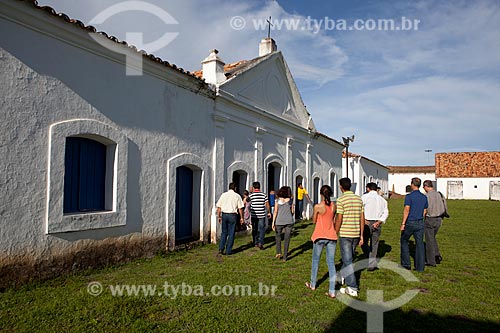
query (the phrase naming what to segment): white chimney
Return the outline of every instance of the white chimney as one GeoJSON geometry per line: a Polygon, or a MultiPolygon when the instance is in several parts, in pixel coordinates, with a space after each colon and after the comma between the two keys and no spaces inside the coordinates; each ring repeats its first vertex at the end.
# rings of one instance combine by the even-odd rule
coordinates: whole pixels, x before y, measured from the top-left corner
{"type": "Polygon", "coordinates": [[[265,38],[263,39],[262,39],[259,45],[259,57],[262,56],[272,53],[276,51],[277,51],[277,46],[275,41],[271,38],[265,38]]]}
{"type": "Polygon", "coordinates": [[[205,58],[202,62],[202,72],[203,72],[202,76],[205,81],[210,84],[215,84],[217,85],[225,81],[226,78],[224,74],[224,66],[225,64],[217,55],[219,51],[215,49],[210,51],[209,56],[205,58]]]}

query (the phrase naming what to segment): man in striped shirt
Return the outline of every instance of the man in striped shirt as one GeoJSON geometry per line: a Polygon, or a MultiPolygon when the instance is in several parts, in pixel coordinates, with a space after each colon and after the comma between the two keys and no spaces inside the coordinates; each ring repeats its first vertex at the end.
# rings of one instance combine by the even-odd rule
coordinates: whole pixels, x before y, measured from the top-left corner
{"type": "Polygon", "coordinates": [[[363,245],[363,234],[365,221],[363,204],[362,199],[351,191],[351,180],[348,178],[343,178],[338,181],[343,195],[337,201],[337,216],[335,225],[337,234],[339,236],[342,261],[341,275],[345,280],[347,287],[340,289],[340,292],[356,297],[358,296],[358,287],[352,263],[355,249],[357,245],[363,245]]]}
{"type": "Polygon", "coordinates": [[[266,228],[266,215],[269,219],[271,217],[270,212],[270,207],[267,195],[260,190],[260,183],[256,181],[252,185],[253,190],[249,197],[251,205],[250,206],[252,226],[252,230],[253,242],[256,247],[263,249],[264,240],[266,228]]]}

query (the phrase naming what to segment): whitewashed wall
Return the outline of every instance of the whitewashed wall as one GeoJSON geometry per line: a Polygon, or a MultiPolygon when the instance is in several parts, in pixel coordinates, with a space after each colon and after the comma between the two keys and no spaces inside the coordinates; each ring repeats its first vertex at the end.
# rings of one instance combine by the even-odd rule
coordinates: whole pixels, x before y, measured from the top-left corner
{"type": "MultiPolygon", "coordinates": [[[[410,184],[412,178],[416,177],[421,178],[422,182],[426,180],[436,181],[435,173],[388,173],[388,190],[402,195],[406,195],[406,186],[410,184]]],[[[441,185],[437,183],[436,190],[442,191],[441,185]]],[[[421,186],[421,192],[425,192],[421,186]]]]}
{"type": "Polygon", "coordinates": [[[438,187],[440,192],[444,194],[447,198],[454,199],[467,199],[486,200],[490,199],[490,182],[496,182],[500,181],[500,178],[438,178],[437,181],[438,187]],[[462,182],[462,191],[461,198],[458,194],[452,195],[449,191],[449,182],[458,182],[456,181],[462,182]]]}
{"type": "MultiPolygon", "coordinates": [[[[0,87],[0,121],[2,140],[0,150],[1,217],[0,264],[5,267],[14,262],[32,263],[43,258],[48,264],[74,256],[79,251],[120,244],[130,252],[112,251],[114,257],[125,259],[155,252],[164,247],[173,228],[174,208],[167,198],[175,181],[167,170],[180,162],[192,164],[204,169],[205,188],[211,188],[212,171],[209,164],[213,157],[213,134],[212,117],[215,95],[196,80],[164,66],[148,61],[144,62],[144,75],[132,77],[125,75],[124,58],[100,46],[83,30],[17,2],[9,2],[9,7],[2,6],[1,31],[6,32],[0,35],[0,74],[3,83],[0,87]],[[104,127],[125,138],[126,154],[118,154],[118,179],[126,179],[117,194],[118,214],[111,227],[102,228],[98,225],[68,232],[52,232],[48,212],[54,195],[62,197],[62,193],[53,193],[47,188],[64,174],[57,174],[48,181],[49,168],[58,169],[49,158],[50,129],[56,124],[71,121],[82,124],[82,119],[91,125],[85,130],[96,131],[104,127]],[[29,27],[19,24],[14,21],[26,21],[29,27]]],[[[202,227],[202,239],[209,238],[210,227],[208,214],[204,213],[200,223],[202,227]]],[[[209,192],[203,196],[202,211],[209,212],[214,199],[209,192]]],[[[64,146],[51,145],[52,152],[64,152],[64,146]]],[[[111,256],[108,247],[103,255],[111,256]]],[[[83,222],[90,216],[81,216],[83,222]]]]}
{"type": "MultiPolygon", "coordinates": [[[[361,196],[366,190],[366,184],[370,182],[376,183],[384,193],[388,193],[388,169],[372,161],[361,156],[349,157],[349,171],[348,175],[351,180],[354,193],[361,196]]],[[[344,178],[346,174],[346,159],[342,157],[342,169],[344,178]]]]}
{"type": "Polygon", "coordinates": [[[360,161],[360,189],[359,187],[360,192],[357,194],[363,194],[366,190],[366,183],[373,182],[377,184],[385,194],[388,194],[388,169],[372,161],[362,157],[360,161]]]}

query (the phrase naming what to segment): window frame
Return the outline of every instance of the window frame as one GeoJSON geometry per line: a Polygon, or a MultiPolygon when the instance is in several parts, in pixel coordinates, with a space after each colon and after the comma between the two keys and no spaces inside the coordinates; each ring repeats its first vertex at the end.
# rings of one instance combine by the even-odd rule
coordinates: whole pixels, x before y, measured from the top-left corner
{"type": "Polygon", "coordinates": [[[128,139],[119,130],[101,122],[89,119],[75,119],[52,124],[49,130],[49,136],[47,182],[47,203],[45,221],[45,234],[90,230],[113,227],[126,225],[126,215],[128,139]],[[78,212],[64,214],[64,186],[66,137],[80,137],[98,141],[106,146],[106,169],[105,210],[101,211],[78,212]]]}

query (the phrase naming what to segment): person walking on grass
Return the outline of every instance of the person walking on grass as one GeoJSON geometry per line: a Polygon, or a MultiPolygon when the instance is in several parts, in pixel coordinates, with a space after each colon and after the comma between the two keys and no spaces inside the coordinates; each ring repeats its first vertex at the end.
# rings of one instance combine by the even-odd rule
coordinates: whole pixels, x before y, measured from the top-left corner
{"type": "Polygon", "coordinates": [[[377,269],[377,257],[378,247],[382,226],[388,217],[388,211],[387,202],[378,192],[379,189],[375,183],[371,182],[367,184],[367,193],[363,194],[361,198],[363,202],[365,218],[364,239],[364,243],[362,247],[364,253],[369,260],[367,271],[373,271],[377,269]]]}
{"type": "Polygon", "coordinates": [[[325,294],[331,298],[335,298],[336,270],[334,261],[337,239],[334,217],[336,209],[335,205],[330,199],[333,194],[331,187],[327,185],[321,187],[320,192],[322,201],[314,206],[313,215],[313,223],[315,223],[315,228],[311,238],[313,242],[313,248],[311,274],[310,281],[305,283],[306,287],[312,290],[316,290],[316,282],[319,263],[323,248],[326,248],[326,260],[329,272],[329,291],[325,294]]]}
{"type": "Polygon", "coordinates": [[[285,261],[287,260],[289,246],[292,228],[294,223],[294,211],[293,202],[291,199],[291,190],[289,186],[284,186],[279,189],[277,196],[278,198],[275,204],[274,215],[273,217],[272,228],[276,233],[276,258],[285,261]],[[281,247],[281,235],[284,230],[285,235],[284,238],[284,253],[282,256],[281,247]]]}
{"type": "Polygon", "coordinates": [[[252,192],[249,196],[250,205],[251,211],[252,231],[253,241],[254,246],[259,248],[263,251],[264,240],[266,229],[266,216],[271,219],[270,208],[267,195],[260,190],[260,182],[257,181],[252,183],[252,192]]]}
{"type": "Polygon", "coordinates": [[[363,236],[365,221],[363,203],[360,197],[351,191],[351,180],[348,178],[343,178],[338,181],[343,195],[337,199],[337,208],[336,231],[339,237],[342,262],[342,271],[341,269],[342,282],[345,281],[346,287],[340,288],[340,292],[354,297],[358,297],[358,286],[354,272],[353,261],[355,249],[358,244],[361,246],[363,245],[363,236]]]}
{"type": "Polygon", "coordinates": [[[306,198],[310,203],[311,201],[307,191],[302,185],[302,183],[298,183],[297,186],[297,194],[298,212],[297,210],[298,215],[298,219],[301,220],[303,219],[304,202],[304,198],[306,198]]]}
{"type": "Polygon", "coordinates": [[[224,249],[226,250],[225,255],[231,255],[234,241],[236,223],[240,220],[240,223],[243,224],[243,208],[244,206],[240,195],[235,192],[236,188],[235,183],[230,183],[228,191],[222,194],[216,204],[217,209],[218,221],[222,226],[222,231],[219,246],[219,254],[224,254],[224,249]]]}
{"type": "Polygon", "coordinates": [[[424,224],[425,242],[426,264],[428,266],[434,266],[441,263],[442,259],[436,238],[436,236],[442,224],[442,217],[447,211],[447,205],[443,195],[439,192],[435,191],[431,180],[425,180],[423,183],[423,187],[426,192],[426,194],[428,201],[428,208],[424,224]]]}
{"type": "Polygon", "coordinates": [[[415,252],[415,269],[420,272],[424,271],[425,261],[425,251],[423,239],[424,235],[424,218],[427,214],[428,202],[427,198],[419,189],[421,185],[421,179],[416,177],[411,179],[411,186],[412,192],[405,196],[402,224],[400,228],[401,232],[400,245],[401,266],[411,271],[411,266],[409,248],[409,238],[413,235],[416,247],[415,252]]]}

